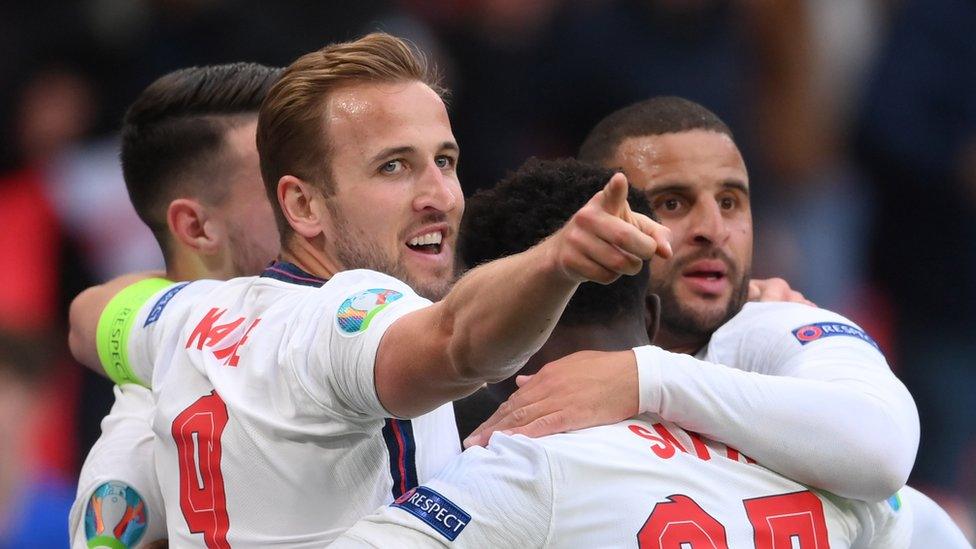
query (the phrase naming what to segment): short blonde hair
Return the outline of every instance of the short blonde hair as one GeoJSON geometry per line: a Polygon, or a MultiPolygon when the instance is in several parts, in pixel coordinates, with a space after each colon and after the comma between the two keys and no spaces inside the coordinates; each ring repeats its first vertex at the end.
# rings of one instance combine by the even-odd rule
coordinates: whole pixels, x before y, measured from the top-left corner
{"type": "Polygon", "coordinates": [[[286,68],[280,79],[268,93],[260,110],[257,131],[257,145],[262,175],[268,195],[272,203],[282,241],[292,231],[277,203],[277,182],[285,175],[292,175],[318,185],[327,193],[331,191],[332,181],[329,163],[332,139],[329,135],[324,114],[324,106],[331,92],[342,86],[357,83],[376,83],[418,81],[427,85],[442,97],[447,93],[441,86],[437,70],[417,48],[400,38],[384,33],[372,33],[353,41],[333,44],[302,56],[286,68]]]}

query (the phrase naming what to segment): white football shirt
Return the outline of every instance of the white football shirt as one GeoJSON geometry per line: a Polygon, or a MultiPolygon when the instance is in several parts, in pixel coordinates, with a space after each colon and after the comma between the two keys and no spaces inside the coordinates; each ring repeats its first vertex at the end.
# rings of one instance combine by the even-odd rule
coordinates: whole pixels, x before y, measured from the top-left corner
{"type": "Polygon", "coordinates": [[[650,412],[693,431],[742,449],[766,466],[790,478],[843,496],[877,502],[890,496],[903,485],[913,463],[919,439],[918,415],[912,396],[892,372],[873,340],[856,324],[836,313],[795,303],[747,303],[741,311],[713,334],[706,347],[695,357],[668,352],[653,346],[636,349],[640,383],[641,411],[650,412]]]}
{"type": "Polygon", "coordinates": [[[356,524],[332,547],[567,547],[624,547],[702,549],[869,547],[895,549],[908,546],[912,526],[909,509],[900,502],[865,503],[815,491],[772,472],[722,444],[708,440],[644,414],[618,424],[536,439],[495,433],[487,448],[470,448],[431,481],[356,524]]]}
{"type": "Polygon", "coordinates": [[[346,271],[324,282],[287,263],[276,263],[260,277],[239,278],[227,282],[199,281],[160,291],[138,311],[126,348],[137,378],[150,381],[157,402],[154,420],[156,469],[165,504],[169,538],[172,546],[259,547],[280,544],[296,547],[320,547],[364,515],[415,485],[460,451],[450,404],[413,421],[389,420],[374,390],[373,363],[383,333],[401,316],[430,304],[397,279],[368,270],[346,271]]]}
{"type": "Polygon", "coordinates": [[[154,434],[151,427],[154,405],[150,389],[134,384],[114,386],[115,401],[110,412],[101,423],[102,433],[87,456],[80,473],[76,498],[69,516],[69,533],[72,547],[79,549],[88,548],[88,539],[104,535],[113,537],[131,547],[138,547],[166,537],[165,516],[162,497],[156,476],[153,457],[154,434]],[[117,500],[117,505],[107,504],[102,492],[110,492],[110,496],[117,500]],[[136,502],[134,506],[121,502],[127,497],[136,502]],[[127,517],[126,512],[130,507],[133,511],[127,517]]]}

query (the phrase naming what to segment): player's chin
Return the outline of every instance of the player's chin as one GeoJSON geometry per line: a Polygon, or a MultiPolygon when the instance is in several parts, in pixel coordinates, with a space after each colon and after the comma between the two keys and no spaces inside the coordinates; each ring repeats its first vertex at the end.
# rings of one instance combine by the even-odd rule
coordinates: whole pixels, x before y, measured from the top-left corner
{"type": "Polygon", "coordinates": [[[409,285],[420,295],[432,301],[437,301],[446,296],[452,286],[455,279],[453,267],[433,270],[419,270],[413,269],[409,270],[409,285]]]}
{"type": "Polygon", "coordinates": [[[731,296],[694,296],[686,300],[679,299],[685,311],[695,318],[697,324],[705,328],[711,327],[716,328],[727,320],[731,296]]]}

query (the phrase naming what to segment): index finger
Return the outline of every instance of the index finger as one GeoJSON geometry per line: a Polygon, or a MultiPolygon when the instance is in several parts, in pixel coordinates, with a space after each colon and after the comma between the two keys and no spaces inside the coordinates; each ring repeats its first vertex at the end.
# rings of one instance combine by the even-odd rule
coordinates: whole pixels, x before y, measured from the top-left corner
{"type": "Polygon", "coordinates": [[[673,255],[673,250],[671,244],[671,233],[670,229],[663,225],[640,213],[634,213],[633,216],[636,223],[641,232],[653,238],[657,245],[654,251],[656,255],[666,259],[673,255]]]}
{"type": "Polygon", "coordinates": [[[603,193],[602,206],[606,212],[623,219],[629,221],[629,217],[630,209],[627,200],[629,188],[626,177],[623,173],[618,172],[614,174],[601,192],[603,193]]]}

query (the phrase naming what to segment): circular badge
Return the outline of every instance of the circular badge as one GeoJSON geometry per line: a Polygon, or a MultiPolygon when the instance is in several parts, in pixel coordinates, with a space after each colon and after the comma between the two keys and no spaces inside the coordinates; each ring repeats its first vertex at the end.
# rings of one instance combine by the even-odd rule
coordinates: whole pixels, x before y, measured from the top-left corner
{"type": "Polygon", "coordinates": [[[401,298],[402,294],[396,291],[387,289],[370,289],[358,293],[345,300],[337,311],[336,322],[340,330],[349,334],[357,333],[367,329],[372,318],[390,303],[401,298]]]}
{"type": "Polygon", "coordinates": [[[813,325],[808,325],[800,328],[796,330],[796,336],[799,341],[806,342],[813,341],[818,339],[823,336],[823,331],[820,327],[813,325]]]}

